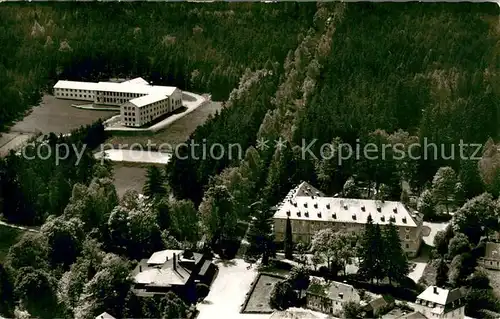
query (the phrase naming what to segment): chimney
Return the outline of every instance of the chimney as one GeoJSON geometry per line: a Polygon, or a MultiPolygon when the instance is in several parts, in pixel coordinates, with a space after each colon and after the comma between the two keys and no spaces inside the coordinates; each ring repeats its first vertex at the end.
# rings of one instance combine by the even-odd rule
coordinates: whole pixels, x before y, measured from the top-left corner
{"type": "Polygon", "coordinates": [[[176,255],[177,254],[173,253],[173,270],[176,271],[176,255]]]}
{"type": "Polygon", "coordinates": [[[434,294],[438,294],[437,286],[434,286],[433,289],[434,294]]]}

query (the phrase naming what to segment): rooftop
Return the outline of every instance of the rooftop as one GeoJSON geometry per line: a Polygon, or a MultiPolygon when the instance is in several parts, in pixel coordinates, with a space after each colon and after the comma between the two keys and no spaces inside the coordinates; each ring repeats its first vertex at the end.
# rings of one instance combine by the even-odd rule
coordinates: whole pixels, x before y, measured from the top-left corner
{"type": "Polygon", "coordinates": [[[451,290],[445,289],[435,286],[430,286],[416,298],[419,299],[439,304],[444,306],[452,303],[457,300],[461,298],[462,295],[459,289],[455,289],[451,290]]]}
{"type": "Polygon", "coordinates": [[[159,86],[149,85],[143,78],[136,78],[131,80],[119,83],[115,82],[89,82],[73,81],[59,80],[54,86],[54,88],[75,89],[80,89],[96,91],[121,92],[122,93],[151,94],[161,94],[169,96],[178,88],[170,86],[159,86]]]}
{"type": "Polygon", "coordinates": [[[419,312],[413,312],[411,313],[402,315],[402,316],[396,318],[399,319],[426,319],[428,318],[421,313],[419,312]]]}
{"type": "Polygon", "coordinates": [[[328,318],[328,316],[324,314],[306,309],[300,308],[288,308],[287,310],[281,311],[276,311],[268,318],[271,319],[321,319],[328,318]]]}
{"type": "Polygon", "coordinates": [[[313,294],[323,296],[336,301],[347,301],[360,299],[357,290],[351,285],[339,282],[333,281],[326,283],[322,278],[312,277],[312,281],[308,288],[307,292],[313,294]]]}
{"type": "Polygon", "coordinates": [[[98,315],[95,319],[115,319],[115,317],[111,316],[109,313],[105,312],[101,313],[103,314],[98,315]]]}
{"type": "Polygon", "coordinates": [[[388,224],[392,221],[396,226],[417,227],[416,215],[411,212],[405,205],[400,202],[392,201],[385,201],[329,197],[325,197],[323,193],[319,191],[304,181],[297,187],[291,190],[279,206],[273,218],[291,219],[300,220],[323,221],[332,221],[350,223],[358,223],[365,224],[369,215],[372,216],[374,223],[383,225],[388,224]]]}

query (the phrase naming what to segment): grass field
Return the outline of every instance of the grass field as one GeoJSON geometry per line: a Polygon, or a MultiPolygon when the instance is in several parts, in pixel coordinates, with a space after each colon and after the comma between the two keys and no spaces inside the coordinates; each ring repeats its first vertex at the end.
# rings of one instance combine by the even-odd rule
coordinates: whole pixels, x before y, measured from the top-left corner
{"type": "Polygon", "coordinates": [[[2,264],[5,260],[5,256],[6,257],[11,246],[15,244],[23,233],[23,231],[21,230],[0,225],[0,261],[2,264]]]}

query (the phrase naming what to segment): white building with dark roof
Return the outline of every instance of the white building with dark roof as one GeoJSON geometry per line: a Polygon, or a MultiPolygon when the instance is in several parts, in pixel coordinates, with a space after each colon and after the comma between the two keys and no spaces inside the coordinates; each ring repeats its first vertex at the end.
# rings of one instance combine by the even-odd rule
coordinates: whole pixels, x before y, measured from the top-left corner
{"type": "Polygon", "coordinates": [[[323,278],[313,277],[306,293],[306,302],[309,309],[333,315],[337,314],[341,312],[345,303],[350,302],[360,303],[361,299],[357,290],[351,285],[344,283],[334,281],[326,282],[323,278]]]}
{"type": "Polygon", "coordinates": [[[151,85],[145,80],[141,78],[137,78],[119,83],[113,82],[89,82],[67,81],[61,80],[56,83],[54,87],[54,96],[61,99],[69,99],[74,100],[89,101],[95,104],[110,105],[120,106],[122,124],[126,126],[137,127],[141,127],[163,115],[174,111],[182,106],[182,92],[178,88],[169,86],[157,86],[151,85]]]}
{"type": "Polygon", "coordinates": [[[417,297],[415,305],[415,311],[421,313],[427,318],[439,318],[462,319],[465,317],[465,304],[462,299],[462,294],[459,288],[451,290],[445,289],[435,286],[431,286],[419,295],[417,297]]]}
{"type": "Polygon", "coordinates": [[[403,249],[411,256],[417,255],[422,241],[422,227],[423,219],[400,202],[330,197],[326,197],[323,193],[307,183],[303,182],[290,191],[283,201],[279,204],[273,217],[275,238],[278,242],[283,241],[286,227],[286,220],[290,219],[293,239],[295,243],[300,242],[309,243],[317,232],[322,229],[329,228],[340,231],[352,232],[358,234],[362,232],[367,221],[368,216],[372,216],[373,222],[382,226],[387,225],[391,222],[397,227],[401,240],[403,249]]]}

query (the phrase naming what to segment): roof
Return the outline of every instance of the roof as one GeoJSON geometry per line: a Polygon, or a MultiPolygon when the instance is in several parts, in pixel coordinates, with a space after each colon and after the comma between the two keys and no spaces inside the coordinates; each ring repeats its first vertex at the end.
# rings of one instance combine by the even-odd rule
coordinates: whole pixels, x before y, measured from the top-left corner
{"type": "Polygon", "coordinates": [[[379,296],[369,301],[365,307],[366,310],[371,311],[376,311],[392,303],[393,301],[390,296],[379,296]]]}
{"type": "Polygon", "coordinates": [[[147,81],[140,77],[137,77],[139,78],[135,78],[127,81],[121,82],[123,83],[134,84],[145,85],[149,85],[149,83],[147,81]]]}
{"type": "Polygon", "coordinates": [[[128,102],[133,104],[138,107],[141,107],[167,99],[168,99],[169,96],[165,94],[161,93],[155,94],[157,93],[153,94],[150,94],[136,98],[129,100],[128,102]]]}
{"type": "Polygon", "coordinates": [[[444,306],[449,304],[461,298],[462,294],[458,288],[451,290],[445,289],[435,286],[430,286],[416,298],[421,300],[428,301],[439,304],[444,306]]]}
{"type": "Polygon", "coordinates": [[[211,262],[210,260],[206,260],[201,268],[199,272],[199,275],[204,276],[212,263],[211,262]]]}
{"type": "Polygon", "coordinates": [[[54,86],[54,88],[79,89],[98,91],[103,91],[127,93],[144,94],[157,94],[172,95],[177,88],[172,86],[156,86],[150,85],[144,80],[140,78],[137,78],[132,80],[120,83],[112,82],[99,82],[97,83],[93,82],[71,81],[59,80],[54,86]]]}
{"type": "Polygon", "coordinates": [[[104,312],[102,313],[95,318],[96,319],[117,319],[114,317],[108,313],[106,312],[104,312]]]}
{"type": "Polygon", "coordinates": [[[142,284],[151,287],[168,287],[176,285],[184,285],[190,279],[191,272],[177,263],[174,271],[173,263],[173,259],[172,259],[159,266],[148,266],[147,260],[142,260],[133,272],[133,279],[135,283],[142,284]]]}
{"type": "Polygon", "coordinates": [[[421,313],[419,312],[413,312],[408,314],[407,314],[397,317],[397,319],[426,319],[428,318],[421,313]]]}
{"type": "Polygon", "coordinates": [[[92,90],[96,90],[98,86],[98,83],[91,82],[87,82],[71,81],[59,80],[54,86],[54,88],[73,89],[92,90]]]}
{"type": "Polygon", "coordinates": [[[359,299],[359,295],[356,289],[351,285],[334,281],[326,283],[323,279],[313,277],[312,283],[309,286],[307,293],[323,296],[336,301],[346,301],[357,300],[359,299]]]}
{"type": "Polygon", "coordinates": [[[287,310],[281,311],[276,311],[272,314],[270,315],[269,319],[322,319],[327,318],[329,317],[325,314],[306,309],[300,308],[288,308],[287,310]]]}
{"type": "Polygon", "coordinates": [[[487,242],[485,245],[485,255],[484,257],[488,259],[493,259],[500,260],[500,244],[491,242],[487,242]]]}
{"type": "Polygon", "coordinates": [[[355,223],[365,224],[369,215],[371,215],[375,224],[387,225],[393,217],[393,223],[398,226],[413,227],[417,227],[417,216],[410,211],[405,205],[400,202],[394,201],[381,201],[375,200],[326,197],[319,191],[308,184],[304,182],[297,187],[291,190],[279,206],[274,216],[275,219],[285,219],[288,217],[295,220],[304,220],[355,223]]]}
{"type": "Polygon", "coordinates": [[[163,250],[153,253],[151,256],[147,261],[147,264],[162,264],[169,260],[173,258],[173,254],[179,255],[183,253],[183,250],[163,250]]]}

